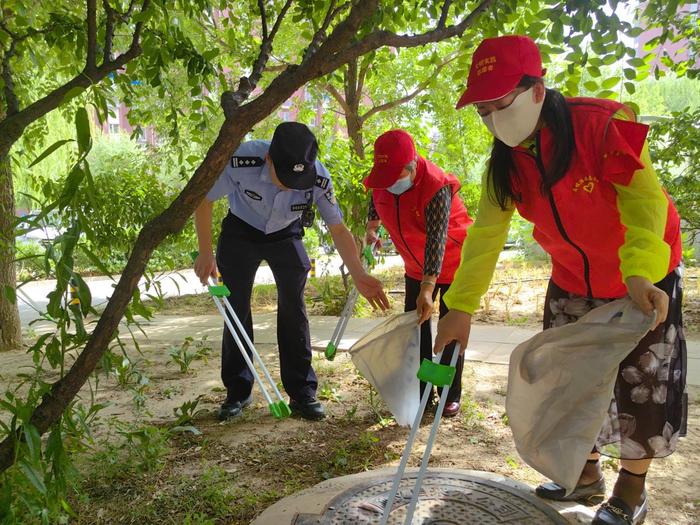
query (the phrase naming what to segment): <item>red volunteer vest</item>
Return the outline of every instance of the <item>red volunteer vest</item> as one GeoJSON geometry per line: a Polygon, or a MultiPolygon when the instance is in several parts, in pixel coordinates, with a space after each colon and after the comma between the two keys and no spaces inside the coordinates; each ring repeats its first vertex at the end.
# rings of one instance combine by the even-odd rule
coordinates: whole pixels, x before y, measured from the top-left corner
{"type": "Polygon", "coordinates": [[[466,208],[457,195],[460,184],[454,175],[445,173],[438,167],[426,159],[419,157],[413,186],[401,195],[395,195],[384,189],[374,189],[372,193],[376,210],[405,264],[406,275],[419,281],[423,278],[424,257],[426,238],[426,226],[424,214],[425,208],[438,190],[447,185],[451,186],[453,195],[448,226],[448,234],[442,266],[437,282],[441,284],[448,284],[452,282],[454,274],[460,262],[462,245],[466,236],[466,229],[473,221],[469,216],[466,208]]]}
{"type": "MultiPolygon", "coordinates": [[[[623,245],[625,231],[617,205],[617,194],[612,184],[628,185],[635,170],[644,167],[639,158],[649,127],[639,123],[612,118],[614,114],[625,107],[616,102],[597,99],[567,98],[572,115],[575,141],[575,150],[567,174],[553,186],[551,196],[543,196],[540,191],[540,169],[536,157],[520,145],[512,150],[517,173],[512,178],[514,194],[519,197],[516,207],[521,215],[534,224],[534,237],[552,259],[552,279],[560,287],[575,294],[598,298],[619,298],[627,293],[620,271],[619,249],[623,245]]],[[[671,248],[669,272],[677,266],[681,258],[680,218],[669,197],[666,228],[664,239],[671,248]]],[[[551,163],[553,139],[550,131],[545,127],[539,132],[539,148],[544,167],[551,163]]]]}

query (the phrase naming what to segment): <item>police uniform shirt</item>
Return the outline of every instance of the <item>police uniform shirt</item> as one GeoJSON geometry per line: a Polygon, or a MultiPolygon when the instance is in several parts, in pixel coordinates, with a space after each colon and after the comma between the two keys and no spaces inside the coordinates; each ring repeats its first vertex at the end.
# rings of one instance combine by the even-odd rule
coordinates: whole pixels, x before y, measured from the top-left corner
{"type": "Polygon", "coordinates": [[[255,140],[242,143],[231,158],[227,166],[207,195],[207,200],[214,201],[224,196],[228,196],[230,211],[236,216],[257,229],[267,234],[278,231],[288,226],[300,217],[310,201],[316,204],[325,223],[329,226],[342,223],[342,214],[335,198],[329,172],[319,160],[315,161],[317,176],[314,186],[308,190],[282,190],[272,181],[268,164],[265,160],[271,141],[255,140]]]}

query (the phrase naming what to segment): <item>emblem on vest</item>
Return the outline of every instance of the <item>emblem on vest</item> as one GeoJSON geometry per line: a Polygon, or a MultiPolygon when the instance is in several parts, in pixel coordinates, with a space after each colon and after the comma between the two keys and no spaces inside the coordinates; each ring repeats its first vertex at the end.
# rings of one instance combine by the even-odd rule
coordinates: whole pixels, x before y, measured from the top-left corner
{"type": "Polygon", "coordinates": [[[592,193],[598,181],[596,177],[589,175],[579,179],[575,184],[573,188],[573,192],[578,192],[580,189],[588,193],[592,193]]]}
{"type": "Polygon", "coordinates": [[[262,196],[251,190],[247,189],[243,191],[248,197],[252,199],[257,201],[261,201],[262,200],[262,196]]]}
{"type": "Polygon", "coordinates": [[[307,203],[297,203],[299,204],[295,204],[291,205],[291,211],[295,212],[302,211],[306,210],[308,207],[307,203]]]}
{"type": "Polygon", "coordinates": [[[264,165],[264,159],[259,157],[247,156],[231,156],[231,166],[234,168],[259,167],[264,165]]]}

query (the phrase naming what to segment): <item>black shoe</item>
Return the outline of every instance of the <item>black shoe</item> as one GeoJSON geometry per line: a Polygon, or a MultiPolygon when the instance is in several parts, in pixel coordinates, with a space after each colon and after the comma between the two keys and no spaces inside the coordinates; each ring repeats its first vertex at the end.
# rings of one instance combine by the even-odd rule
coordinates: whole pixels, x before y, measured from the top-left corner
{"type": "Polygon", "coordinates": [[[634,511],[620,498],[613,496],[600,506],[592,522],[592,525],[638,525],[643,523],[648,511],[646,490],[642,495],[639,505],[635,507],[634,511]]]}
{"type": "Polygon", "coordinates": [[[303,418],[309,420],[320,420],[325,418],[326,414],[323,405],[315,399],[301,401],[297,401],[291,398],[289,406],[293,414],[299,415],[303,418]]]}
{"type": "Polygon", "coordinates": [[[544,483],[535,488],[535,492],[537,496],[547,499],[559,501],[577,501],[590,506],[599,504],[604,500],[606,490],[604,477],[590,484],[579,484],[570,494],[566,495],[566,489],[558,484],[553,482],[544,483]]]}
{"type": "Polygon", "coordinates": [[[248,407],[252,402],[252,393],[248,398],[242,401],[232,401],[228,399],[222,404],[218,412],[218,416],[219,420],[224,421],[231,418],[236,417],[241,415],[244,408],[248,407]]]}

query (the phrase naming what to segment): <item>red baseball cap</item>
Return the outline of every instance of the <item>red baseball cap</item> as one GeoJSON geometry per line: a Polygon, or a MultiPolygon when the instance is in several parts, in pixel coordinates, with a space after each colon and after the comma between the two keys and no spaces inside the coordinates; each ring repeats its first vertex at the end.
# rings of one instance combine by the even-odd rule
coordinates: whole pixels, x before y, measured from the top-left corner
{"type": "Polygon", "coordinates": [[[547,72],[542,67],[541,57],[536,43],[530,37],[519,35],[508,35],[483,40],[474,53],[467,83],[467,88],[457,103],[456,109],[472,103],[496,100],[506,95],[518,86],[523,76],[541,77],[547,72]]]}
{"type": "Polygon", "coordinates": [[[414,142],[410,134],[402,130],[397,129],[385,132],[376,139],[374,145],[374,164],[369,176],[364,181],[364,185],[368,188],[384,189],[394,184],[405,167],[417,157],[414,142]]]}

